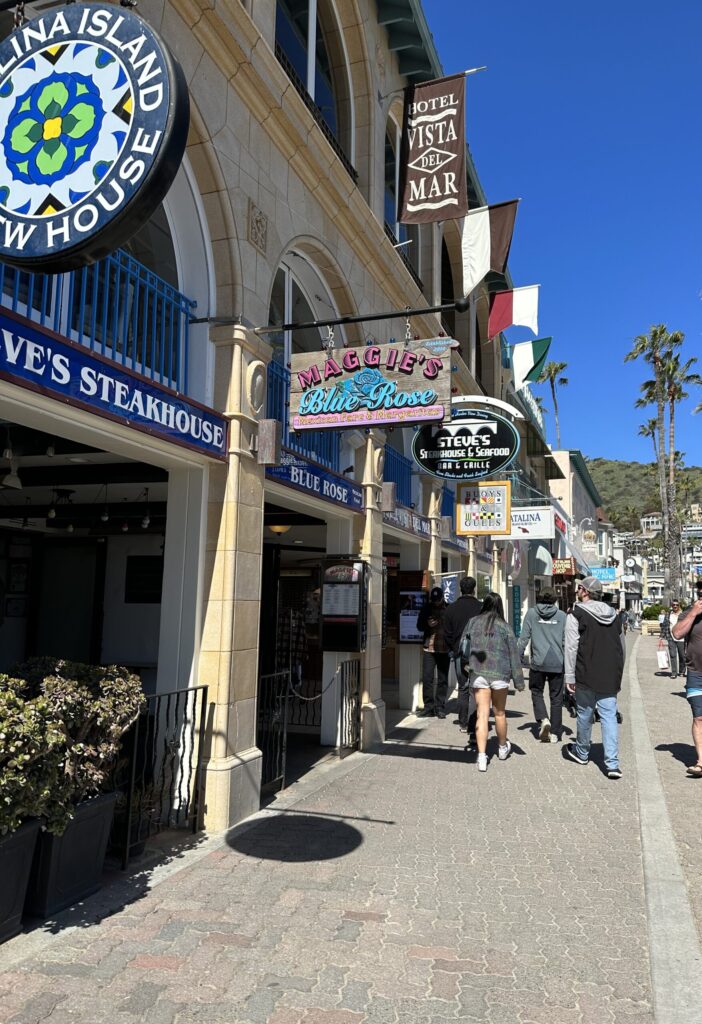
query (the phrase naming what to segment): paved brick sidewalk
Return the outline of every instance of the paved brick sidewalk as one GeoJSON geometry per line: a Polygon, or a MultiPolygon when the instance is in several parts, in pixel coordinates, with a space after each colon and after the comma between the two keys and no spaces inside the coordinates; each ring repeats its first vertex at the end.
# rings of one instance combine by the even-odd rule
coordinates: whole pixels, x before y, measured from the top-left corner
{"type": "Polygon", "coordinates": [[[695,762],[696,758],[691,736],[691,712],[684,694],[684,679],[673,679],[666,673],[659,674],[656,660],[657,638],[643,638],[638,651],[638,675],[649,729],[680,861],[685,877],[698,932],[702,940],[702,833],[699,810],[702,793],[702,781],[686,777],[686,767],[695,762]]]}
{"type": "Polygon", "coordinates": [[[629,728],[623,727],[624,780],[611,783],[593,762],[586,769],[563,760],[560,746],[538,744],[530,731],[530,700],[527,693],[510,699],[510,732],[516,751],[508,762],[493,760],[484,776],[464,754],[458,729],[448,721],[407,719],[378,756],[357,755],[323,777],[323,785],[280,813],[270,810],[230,836],[228,843],[173,874],[138,901],[91,927],[61,931],[37,948],[28,936],[15,941],[12,967],[0,976],[0,1022],[64,1024],[264,1024],[441,1024],[457,1020],[475,1024],[653,1024],[637,793],[629,728]],[[23,942],[33,954],[17,961],[23,942]]]}

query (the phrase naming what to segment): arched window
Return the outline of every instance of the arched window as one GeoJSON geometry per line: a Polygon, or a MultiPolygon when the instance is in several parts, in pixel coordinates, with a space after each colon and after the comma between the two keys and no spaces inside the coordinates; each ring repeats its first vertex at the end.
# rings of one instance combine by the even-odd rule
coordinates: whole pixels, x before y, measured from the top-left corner
{"type": "Polygon", "coordinates": [[[328,0],[277,0],[275,34],[277,55],[298,87],[302,87],[313,101],[326,126],[349,158],[353,159],[351,148],[351,103],[344,51],[335,17],[328,0]]]}
{"type": "Polygon", "coordinates": [[[387,121],[385,137],[384,188],[384,218],[386,227],[394,236],[400,253],[410,265],[419,278],[419,266],[420,244],[419,225],[408,225],[400,223],[397,218],[399,179],[399,162],[401,131],[394,118],[390,116],[387,121]]]}
{"type": "MultiPolygon", "coordinates": [[[[270,325],[289,323],[303,323],[315,320],[335,318],[338,314],[325,285],[310,262],[298,253],[290,252],[275,273],[269,312],[270,325]]],[[[321,351],[323,342],[327,337],[327,331],[319,328],[311,328],[300,331],[290,331],[268,336],[273,349],[273,361],[283,366],[287,365],[293,353],[308,351],[321,351]]],[[[335,327],[336,343],[341,346],[343,339],[341,328],[335,327]]]]}

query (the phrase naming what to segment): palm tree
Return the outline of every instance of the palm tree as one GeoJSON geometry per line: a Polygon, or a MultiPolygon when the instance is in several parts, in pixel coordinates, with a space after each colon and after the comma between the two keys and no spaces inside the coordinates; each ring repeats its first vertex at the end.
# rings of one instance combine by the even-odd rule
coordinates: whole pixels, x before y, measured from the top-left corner
{"type": "Polygon", "coordinates": [[[567,378],[562,375],[563,371],[567,369],[567,364],[563,362],[555,362],[551,361],[546,363],[538,379],[537,383],[549,383],[551,390],[554,407],[554,411],[557,439],[557,447],[560,451],[561,445],[559,418],[556,391],[556,386],[567,386],[569,382],[567,378]]]}
{"type": "MultiPolygon", "coordinates": [[[[694,356],[681,365],[680,354],[676,352],[667,362],[665,367],[667,395],[669,407],[669,451],[668,499],[670,512],[671,546],[675,552],[674,564],[677,570],[676,578],[671,581],[676,593],[681,583],[679,576],[680,524],[677,510],[676,471],[681,462],[675,448],[675,414],[676,404],[688,397],[687,387],[702,385],[702,378],[697,372],[691,371],[691,367],[698,362],[694,356]]],[[[681,344],[684,336],[681,332],[676,332],[681,344]]]]}
{"type": "MultiPolygon", "coordinates": [[[[646,437],[650,437],[654,448],[654,461],[657,461],[658,457],[656,436],[657,422],[655,418],[649,419],[644,425],[643,423],[639,428],[638,435],[646,437]]],[[[636,404],[638,405],[640,400],[638,400],[636,404]]]]}
{"type": "Polygon", "coordinates": [[[646,382],[642,388],[642,396],[638,404],[645,404],[654,397],[657,407],[657,429],[659,442],[657,457],[663,528],[664,543],[666,554],[665,562],[666,590],[670,594],[670,565],[672,555],[670,541],[670,525],[667,481],[666,476],[664,433],[665,427],[665,406],[667,398],[665,383],[665,368],[676,347],[680,345],[682,340],[679,334],[671,335],[664,324],[652,325],[648,334],[636,336],[631,350],[625,357],[625,362],[641,358],[653,368],[654,380],[646,382]]]}

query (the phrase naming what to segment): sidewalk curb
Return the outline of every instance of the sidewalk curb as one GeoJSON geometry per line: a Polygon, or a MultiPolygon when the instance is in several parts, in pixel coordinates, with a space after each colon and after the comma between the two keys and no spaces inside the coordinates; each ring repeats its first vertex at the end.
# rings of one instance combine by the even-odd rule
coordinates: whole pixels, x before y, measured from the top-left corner
{"type": "Polygon", "coordinates": [[[631,653],[628,668],[631,725],[637,776],[644,877],[653,997],[656,1024],[698,1024],[702,1003],[702,957],[695,923],[668,813],[664,794],[653,752],[637,671],[637,655],[641,638],[638,637],[631,653]]]}

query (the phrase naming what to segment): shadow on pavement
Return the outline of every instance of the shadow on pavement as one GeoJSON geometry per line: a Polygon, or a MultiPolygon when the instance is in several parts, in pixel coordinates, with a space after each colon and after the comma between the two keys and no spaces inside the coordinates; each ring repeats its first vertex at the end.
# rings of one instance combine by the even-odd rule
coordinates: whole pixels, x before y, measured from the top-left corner
{"type": "Polygon", "coordinates": [[[676,743],[670,743],[668,744],[660,744],[655,747],[657,751],[669,752],[674,759],[687,766],[695,762],[694,750],[690,744],[676,743]]]}
{"type": "Polygon", "coordinates": [[[242,830],[236,830],[227,836],[226,841],[229,847],[241,854],[258,859],[295,863],[331,860],[348,855],[362,844],[363,836],[359,830],[342,821],[331,820],[304,814],[288,813],[258,821],[242,830]]]}

